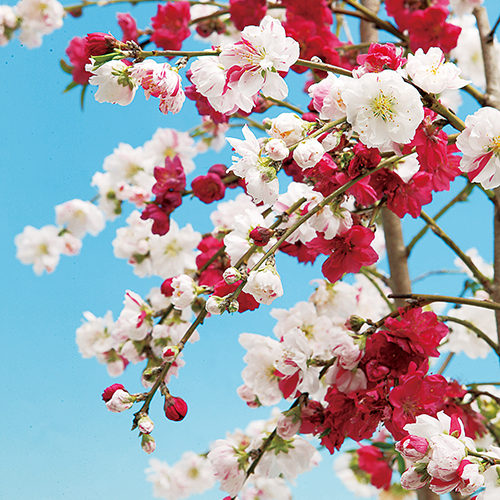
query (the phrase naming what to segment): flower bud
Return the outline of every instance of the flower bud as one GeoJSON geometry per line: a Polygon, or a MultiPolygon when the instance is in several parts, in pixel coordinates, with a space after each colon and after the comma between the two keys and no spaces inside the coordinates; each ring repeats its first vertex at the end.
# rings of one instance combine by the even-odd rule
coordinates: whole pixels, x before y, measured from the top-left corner
{"type": "Polygon", "coordinates": [[[233,284],[242,279],[242,275],[241,274],[237,269],[233,267],[229,267],[229,268],[225,270],[223,274],[223,278],[226,283],[230,285],[233,284]]]}
{"type": "Polygon", "coordinates": [[[188,409],[186,402],[181,398],[172,396],[168,394],[165,397],[165,401],[164,408],[165,414],[168,419],[174,421],[179,421],[183,420],[187,413],[188,409]]]}
{"type": "Polygon", "coordinates": [[[229,304],[228,308],[228,312],[230,313],[234,313],[239,311],[239,302],[235,299],[233,299],[229,304]]]}
{"type": "Polygon", "coordinates": [[[143,434],[142,439],[141,446],[144,451],[149,454],[150,454],[155,451],[156,446],[154,438],[148,434],[143,434]]]}
{"type": "Polygon", "coordinates": [[[359,332],[359,331],[365,323],[366,323],[364,319],[358,316],[354,315],[352,315],[346,322],[345,324],[346,328],[354,332],[359,332]]]}
{"type": "Polygon", "coordinates": [[[279,437],[286,440],[292,439],[295,435],[300,429],[302,422],[300,418],[294,418],[294,416],[287,416],[282,413],[278,419],[276,430],[279,437]]]}
{"type": "Polygon", "coordinates": [[[103,393],[102,396],[103,401],[107,402],[110,401],[113,395],[117,390],[122,389],[120,390],[125,390],[125,387],[121,384],[116,383],[106,388],[103,393]]]}
{"type": "Polygon", "coordinates": [[[116,38],[109,34],[98,32],[88,34],[84,39],[85,41],[85,51],[88,58],[92,56],[97,56],[112,53],[115,47],[119,47],[120,43],[116,38]]]}
{"type": "Polygon", "coordinates": [[[163,360],[166,362],[172,362],[178,354],[179,350],[177,346],[167,346],[163,349],[162,356],[163,360]]]}
{"type": "Polygon", "coordinates": [[[395,447],[398,452],[402,455],[402,457],[412,462],[415,462],[423,459],[426,454],[429,447],[429,444],[426,438],[412,435],[408,435],[402,440],[396,443],[395,447]]]}
{"type": "Polygon", "coordinates": [[[106,402],[106,407],[112,412],[121,412],[130,409],[137,398],[131,395],[126,391],[121,389],[117,389],[113,394],[110,400],[106,402]]]}
{"type": "Polygon", "coordinates": [[[250,232],[250,237],[253,241],[255,245],[259,246],[263,246],[267,245],[270,239],[274,235],[274,231],[268,228],[258,226],[250,232]]]}
{"type": "Polygon", "coordinates": [[[143,434],[149,434],[153,431],[154,427],[154,423],[153,422],[148,415],[144,415],[139,419],[137,424],[140,432],[143,434]]]}
{"type": "Polygon", "coordinates": [[[297,164],[303,169],[307,169],[312,167],[316,165],[321,159],[325,153],[325,150],[321,144],[317,139],[313,138],[309,138],[299,143],[299,144],[293,152],[293,157],[297,164]]]}
{"type": "Polygon", "coordinates": [[[279,161],[283,160],[289,156],[289,150],[287,146],[284,141],[280,139],[272,138],[267,142],[265,146],[265,150],[268,155],[271,159],[275,161],[279,161]]]}
{"type": "Polygon", "coordinates": [[[222,303],[224,299],[220,297],[213,295],[208,298],[208,299],[205,304],[205,307],[208,312],[213,315],[219,315],[223,313],[225,309],[225,308],[222,303]]]}

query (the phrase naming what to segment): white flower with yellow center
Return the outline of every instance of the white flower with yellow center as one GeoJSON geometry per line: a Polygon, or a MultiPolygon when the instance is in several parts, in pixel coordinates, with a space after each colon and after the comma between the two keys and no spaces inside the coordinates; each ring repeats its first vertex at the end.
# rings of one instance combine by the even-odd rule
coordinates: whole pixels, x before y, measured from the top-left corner
{"type": "Polygon", "coordinates": [[[459,67],[452,63],[446,61],[444,54],[440,48],[436,47],[431,47],[425,54],[422,49],[418,49],[414,55],[410,54],[408,57],[408,62],[405,68],[413,83],[425,91],[436,94],[443,92],[445,90],[455,90],[463,87],[471,82],[460,77],[461,71],[459,67]]]}
{"type": "Polygon", "coordinates": [[[486,189],[491,189],[500,186],[500,111],[494,108],[488,107],[484,107],[467,117],[465,122],[466,128],[457,138],[456,144],[458,148],[463,154],[459,167],[463,172],[467,172],[471,181],[479,183],[486,189]]]}
{"type": "Polygon", "coordinates": [[[380,73],[368,73],[357,79],[353,79],[351,83],[342,93],[342,98],[346,106],[347,120],[352,126],[353,130],[358,133],[362,143],[369,147],[375,147],[382,151],[393,151],[396,144],[406,144],[411,141],[417,128],[424,116],[423,106],[418,91],[412,86],[404,81],[399,74],[391,70],[386,70],[380,73]]]}

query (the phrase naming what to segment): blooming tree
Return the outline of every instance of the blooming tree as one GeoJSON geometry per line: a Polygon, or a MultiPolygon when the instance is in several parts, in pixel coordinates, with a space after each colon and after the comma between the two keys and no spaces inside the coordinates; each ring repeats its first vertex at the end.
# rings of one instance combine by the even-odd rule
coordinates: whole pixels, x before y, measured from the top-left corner
{"type": "MultiPolygon", "coordinates": [[[[443,375],[453,355],[462,352],[474,359],[500,353],[500,276],[473,248],[460,248],[438,224],[438,218],[477,191],[494,205],[495,265],[500,265],[500,53],[485,7],[473,0],[416,2],[403,0],[330,2],[319,0],[307,3],[230,0],[229,4],[180,0],[158,5],[147,26],[139,26],[130,12],[117,15],[122,37],[96,31],[70,40],[61,66],[71,80],[65,90],[80,89],[82,106],[90,88],[97,102],[129,106],[143,90],[146,99],[154,98],[162,115],[182,114],[187,99],[194,102],[199,115],[191,131],[178,131],[175,117],[168,116],[169,127],[151,131],[151,139],[137,147],[119,143],[91,180],[98,193],[91,201],[73,199],[56,206],[55,224],[25,228],[15,239],[18,259],[39,274],[54,272],[62,256],[79,254],[85,234],[95,235],[128,210],[112,244],[115,257],[127,260],[137,277],[152,277],[157,283],[146,296],[124,289],[123,307],[115,319],[111,310],[101,318],[87,310],[75,338],[81,356],[98,360],[113,378],[137,367],[137,388],[114,383],[103,389],[102,398],[107,409],[115,414],[131,410],[132,430],[138,429],[142,449],[149,454],[156,452],[155,425],[150,414],[151,406],[162,404],[169,425],[191,417],[181,389],[170,393],[172,375],[183,383],[184,350],[203,336],[204,325],[232,314],[245,354],[238,395],[249,408],[273,406],[267,420],[255,420],[244,430],[236,429],[198,451],[186,451],[175,465],[152,458],[148,472],[155,496],[173,500],[204,492],[218,485],[227,499],[290,499],[294,479],[319,464],[322,450],[337,454],[336,472],[355,493],[366,496],[430,499],[447,493],[482,500],[498,498],[500,470],[500,396],[494,383],[485,387],[472,377],[463,384],[443,375]],[[464,289],[450,289],[448,295],[412,294],[408,264],[419,241],[429,229],[455,253],[457,270],[466,274],[464,289]],[[279,272],[284,253],[288,255],[302,274],[321,265],[322,278],[293,307],[269,309],[276,322],[273,332],[252,332],[252,322],[239,323],[286,293],[279,272]],[[210,226],[203,226],[194,208],[189,223],[181,227],[175,213],[195,199],[210,206],[210,226]],[[405,246],[401,218],[422,219],[424,227],[405,246]],[[446,204],[433,218],[425,212],[435,193],[451,191],[446,204]],[[461,117],[459,90],[476,101],[475,113],[461,117]],[[205,171],[197,170],[195,156],[209,150],[214,159],[205,171]],[[361,19],[359,39],[353,38],[352,17],[361,19]],[[304,74],[300,89],[295,83],[293,73],[304,74]],[[191,49],[193,36],[202,49],[191,49]],[[224,156],[226,141],[233,153],[224,156]]],[[[58,1],[21,0],[15,7],[0,6],[0,44],[5,45],[17,37],[28,49],[42,45],[43,36],[62,27],[65,16],[79,17],[94,6],[94,1],[63,7],[58,1]]]]}

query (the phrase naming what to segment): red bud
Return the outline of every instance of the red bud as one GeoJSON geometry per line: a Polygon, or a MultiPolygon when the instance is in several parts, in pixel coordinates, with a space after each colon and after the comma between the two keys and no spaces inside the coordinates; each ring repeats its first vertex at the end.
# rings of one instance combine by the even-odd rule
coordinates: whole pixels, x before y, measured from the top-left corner
{"type": "Polygon", "coordinates": [[[110,401],[114,393],[118,390],[125,390],[124,386],[121,384],[116,383],[106,388],[103,393],[102,396],[103,401],[107,402],[110,401]]]}
{"type": "Polygon", "coordinates": [[[188,409],[186,402],[182,398],[169,395],[167,395],[165,399],[164,409],[166,417],[170,420],[175,421],[179,421],[183,420],[187,413],[188,409]]]}
{"type": "Polygon", "coordinates": [[[267,244],[274,233],[271,229],[258,226],[250,232],[250,237],[257,246],[263,246],[267,245],[267,244]]]}

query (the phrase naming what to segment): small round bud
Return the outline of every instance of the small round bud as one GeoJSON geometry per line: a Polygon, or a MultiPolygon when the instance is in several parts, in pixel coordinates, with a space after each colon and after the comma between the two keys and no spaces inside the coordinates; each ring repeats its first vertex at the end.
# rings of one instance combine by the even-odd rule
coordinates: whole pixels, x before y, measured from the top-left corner
{"type": "Polygon", "coordinates": [[[107,402],[110,401],[113,395],[117,390],[122,389],[120,390],[125,390],[125,387],[121,384],[116,383],[106,388],[103,393],[102,396],[103,401],[107,402]]]}
{"type": "Polygon", "coordinates": [[[165,398],[165,402],[164,407],[165,414],[168,419],[174,421],[179,421],[183,420],[187,413],[188,409],[186,402],[181,398],[172,396],[168,394],[165,398]]]}
{"type": "Polygon", "coordinates": [[[213,315],[218,315],[222,314],[225,309],[223,305],[222,306],[223,298],[213,295],[211,296],[210,296],[205,304],[205,307],[208,312],[213,315]]]}
{"type": "Polygon", "coordinates": [[[258,226],[250,232],[250,237],[253,241],[255,245],[259,246],[263,246],[267,245],[271,237],[274,235],[274,231],[268,228],[258,226]]]}
{"type": "Polygon", "coordinates": [[[358,316],[354,315],[352,315],[346,322],[345,324],[346,328],[350,330],[355,332],[359,332],[359,331],[366,322],[364,319],[358,316]]]}
{"type": "Polygon", "coordinates": [[[143,434],[141,444],[142,449],[147,453],[150,454],[155,451],[156,445],[154,438],[148,434],[143,434]]]}
{"type": "Polygon", "coordinates": [[[229,267],[229,268],[225,270],[223,274],[223,278],[226,283],[230,285],[233,284],[242,279],[242,275],[241,274],[237,269],[233,267],[229,267]]]}
{"type": "Polygon", "coordinates": [[[154,427],[154,424],[152,420],[146,414],[139,419],[137,424],[138,424],[139,431],[143,434],[149,434],[153,431],[154,427]]]}
{"type": "Polygon", "coordinates": [[[179,350],[177,346],[167,346],[163,349],[162,356],[163,360],[166,362],[170,362],[174,361],[174,360],[178,354],[179,350]]]}
{"type": "Polygon", "coordinates": [[[233,313],[238,312],[239,308],[239,303],[236,299],[232,299],[228,307],[228,312],[233,313]]]}

